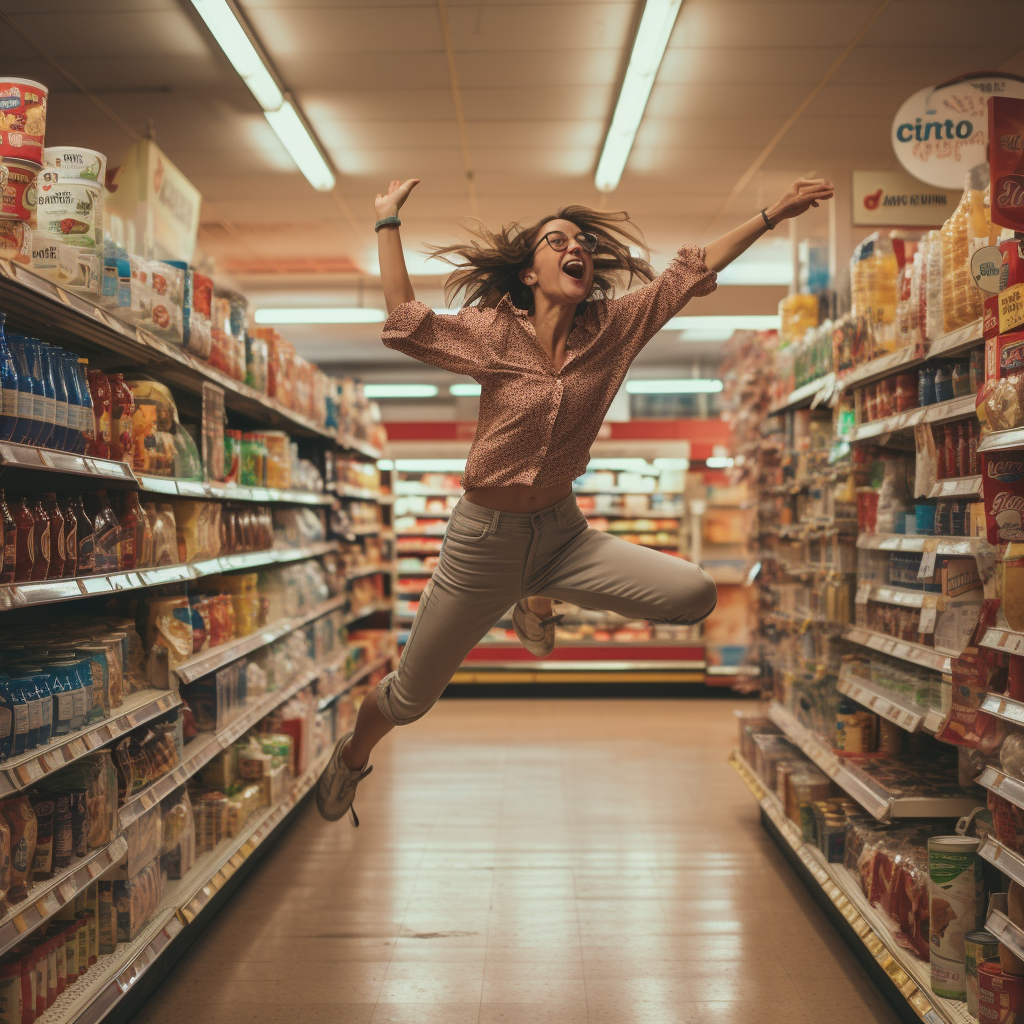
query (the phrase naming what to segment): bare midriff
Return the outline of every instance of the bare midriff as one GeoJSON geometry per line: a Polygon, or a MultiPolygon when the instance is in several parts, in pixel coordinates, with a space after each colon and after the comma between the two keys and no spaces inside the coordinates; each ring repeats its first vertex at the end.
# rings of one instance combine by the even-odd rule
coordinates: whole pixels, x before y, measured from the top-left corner
{"type": "Polygon", "coordinates": [[[512,486],[470,489],[465,492],[465,498],[473,504],[500,511],[515,513],[530,513],[550,507],[560,501],[571,493],[571,482],[548,487],[512,486]]]}

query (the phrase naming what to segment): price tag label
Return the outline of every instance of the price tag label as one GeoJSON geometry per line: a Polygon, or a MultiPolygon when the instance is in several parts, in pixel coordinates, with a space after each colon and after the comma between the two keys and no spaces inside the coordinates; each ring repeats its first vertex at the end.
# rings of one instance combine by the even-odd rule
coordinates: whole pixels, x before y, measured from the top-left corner
{"type": "Polygon", "coordinates": [[[925,634],[930,634],[934,632],[937,614],[937,608],[933,605],[926,605],[922,607],[919,623],[919,632],[925,634]]]}
{"type": "Polygon", "coordinates": [[[20,933],[27,931],[29,926],[23,915],[19,914],[12,919],[12,923],[17,931],[20,933]]]}
{"type": "Polygon", "coordinates": [[[70,297],[68,295],[61,287],[57,286],[56,291],[58,299],[67,306],[71,305],[70,297]]]}
{"type": "Polygon", "coordinates": [[[13,279],[13,274],[10,263],[4,259],[0,259],[0,276],[9,279],[13,279]]]}
{"type": "Polygon", "coordinates": [[[102,872],[103,868],[97,861],[93,860],[86,865],[88,873],[92,879],[94,878],[102,872]]]}
{"type": "Polygon", "coordinates": [[[934,575],[936,559],[936,552],[934,547],[924,551],[918,572],[918,579],[925,579],[934,575]]]}
{"type": "Polygon", "coordinates": [[[64,903],[70,902],[77,894],[77,887],[72,881],[68,880],[61,884],[58,888],[58,892],[61,898],[64,903]]]}

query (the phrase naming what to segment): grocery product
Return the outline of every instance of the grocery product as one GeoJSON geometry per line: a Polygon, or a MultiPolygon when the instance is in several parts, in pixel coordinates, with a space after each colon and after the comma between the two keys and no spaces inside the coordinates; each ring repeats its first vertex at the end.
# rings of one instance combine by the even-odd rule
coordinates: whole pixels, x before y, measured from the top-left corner
{"type": "Polygon", "coordinates": [[[0,159],[12,158],[33,164],[37,167],[42,163],[44,143],[48,89],[46,85],[23,78],[1,77],[0,82],[0,159]]]}

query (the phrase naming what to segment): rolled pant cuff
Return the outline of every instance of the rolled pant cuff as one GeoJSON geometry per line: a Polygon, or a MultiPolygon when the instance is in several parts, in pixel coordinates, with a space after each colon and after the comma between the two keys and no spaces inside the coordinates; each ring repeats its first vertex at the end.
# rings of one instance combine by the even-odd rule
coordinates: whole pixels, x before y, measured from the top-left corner
{"type": "Polygon", "coordinates": [[[431,709],[432,704],[420,711],[408,716],[399,717],[392,708],[393,690],[393,685],[399,682],[399,676],[397,671],[393,671],[378,683],[376,693],[377,705],[381,713],[393,726],[400,727],[415,722],[424,716],[431,709]]]}

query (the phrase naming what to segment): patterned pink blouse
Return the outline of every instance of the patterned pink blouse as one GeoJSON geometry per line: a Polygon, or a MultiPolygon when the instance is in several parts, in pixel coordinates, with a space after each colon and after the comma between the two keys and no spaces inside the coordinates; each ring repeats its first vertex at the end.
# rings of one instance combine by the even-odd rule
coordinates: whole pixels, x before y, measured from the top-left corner
{"type": "Polygon", "coordinates": [[[539,343],[527,313],[513,306],[507,295],[495,308],[465,307],[455,315],[438,315],[418,300],[395,307],[383,327],[383,344],[439,368],[470,376],[481,384],[479,416],[462,483],[466,489],[519,485],[548,487],[570,482],[584,473],[603,418],[639,350],[694,296],[704,296],[716,289],[716,275],[707,268],[703,248],[688,246],[681,248],[664,272],[646,286],[617,298],[589,302],[568,337],[564,365],[558,373],[539,343]]]}

